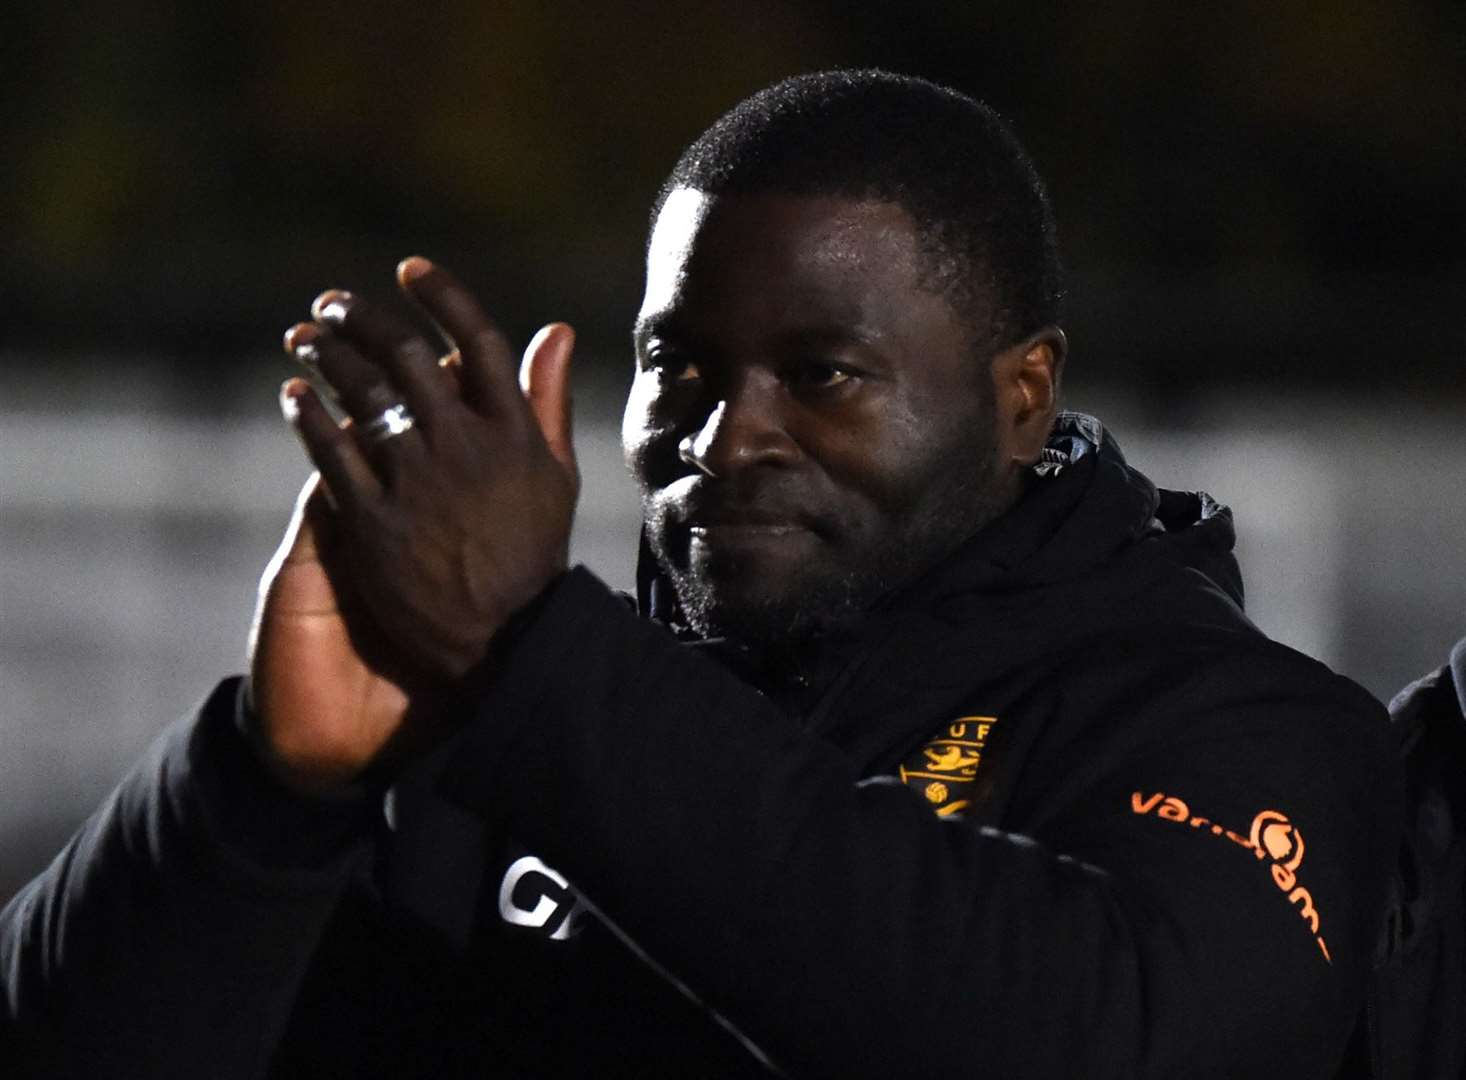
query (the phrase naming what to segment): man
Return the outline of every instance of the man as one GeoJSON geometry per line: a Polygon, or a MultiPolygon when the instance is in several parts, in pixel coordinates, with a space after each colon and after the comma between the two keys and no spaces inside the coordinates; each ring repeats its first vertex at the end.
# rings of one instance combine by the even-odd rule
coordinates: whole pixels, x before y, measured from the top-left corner
{"type": "Polygon", "coordinates": [[[325,484],[306,494],[262,592],[249,688],[227,681],[193,720],[175,729],[4,918],[3,958],[12,1031],[38,1069],[101,1065],[120,1075],[889,1075],[1330,1077],[1355,1027],[1395,841],[1399,798],[1383,716],[1361,690],[1259,634],[1242,615],[1229,512],[1205,496],[1155,491],[1092,418],[1056,413],[1064,346],[1051,212],[1029,160],[989,110],[949,90],[877,72],[790,79],[743,103],[686,150],[656,202],[623,441],[643,495],[644,545],[638,615],[565,555],[576,486],[568,407],[569,328],[553,323],[528,348],[520,393],[503,339],[464,289],[425,259],[404,261],[398,279],[457,347],[450,362],[382,308],[333,290],[287,336],[287,349],[318,370],[356,423],[340,427],[304,381],[288,382],[282,400],[325,484]]]}
{"type": "Polygon", "coordinates": [[[1444,665],[1401,690],[1389,704],[1408,792],[1405,834],[1376,966],[1368,993],[1370,1077],[1379,1080],[1425,1076],[1451,1077],[1466,1074],[1466,1033],[1459,1022],[1466,999],[1466,790],[1461,783],[1466,771],[1466,641],[1455,642],[1444,665]]]}

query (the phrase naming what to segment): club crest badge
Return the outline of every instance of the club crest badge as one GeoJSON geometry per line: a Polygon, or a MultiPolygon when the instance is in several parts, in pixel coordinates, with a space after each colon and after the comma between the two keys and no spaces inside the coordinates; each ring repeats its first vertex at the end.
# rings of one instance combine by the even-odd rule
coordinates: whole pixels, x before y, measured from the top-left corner
{"type": "Polygon", "coordinates": [[[921,795],[940,817],[960,817],[972,804],[984,756],[998,720],[995,716],[963,716],[953,721],[906,760],[899,768],[900,781],[921,795]]]}

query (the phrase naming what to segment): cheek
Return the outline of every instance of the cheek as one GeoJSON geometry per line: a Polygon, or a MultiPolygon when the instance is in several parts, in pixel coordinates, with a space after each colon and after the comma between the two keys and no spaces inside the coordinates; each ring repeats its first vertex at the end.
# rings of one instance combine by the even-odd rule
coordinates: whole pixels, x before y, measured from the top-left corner
{"type": "Polygon", "coordinates": [[[648,447],[655,439],[656,433],[652,417],[655,398],[654,388],[649,383],[646,375],[639,373],[634,379],[627,400],[622,420],[621,436],[624,459],[627,467],[640,479],[648,447]]]}
{"type": "Polygon", "coordinates": [[[937,456],[933,452],[933,434],[930,420],[920,421],[904,412],[892,410],[882,416],[878,425],[856,425],[844,430],[837,446],[827,447],[825,458],[837,483],[848,490],[860,492],[876,511],[895,512],[917,500],[923,487],[922,480],[931,470],[937,456]]]}
{"type": "Polygon", "coordinates": [[[860,469],[857,484],[869,506],[870,525],[882,530],[905,528],[913,517],[928,517],[934,505],[959,517],[972,497],[972,489],[981,486],[990,466],[989,440],[978,416],[967,422],[935,426],[931,417],[904,416],[890,419],[880,437],[858,445],[851,460],[851,469],[860,469]]]}
{"type": "Polygon", "coordinates": [[[647,374],[638,374],[633,383],[622,419],[621,437],[625,464],[645,492],[668,483],[673,477],[668,470],[675,467],[677,437],[672,424],[658,413],[662,403],[654,377],[647,374]]]}

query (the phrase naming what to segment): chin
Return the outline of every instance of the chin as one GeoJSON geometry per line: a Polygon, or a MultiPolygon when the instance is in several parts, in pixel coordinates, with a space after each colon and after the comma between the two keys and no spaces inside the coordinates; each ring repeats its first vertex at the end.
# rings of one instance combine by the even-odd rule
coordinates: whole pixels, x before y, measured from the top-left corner
{"type": "Polygon", "coordinates": [[[692,628],[703,637],[726,637],[757,648],[775,650],[798,645],[825,631],[858,619],[865,605],[858,601],[857,592],[846,579],[791,583],[783,588],[770,588],[770,581],[709,580],[698,575],[673,573],[673,581],[683,612],[692,628]]]}

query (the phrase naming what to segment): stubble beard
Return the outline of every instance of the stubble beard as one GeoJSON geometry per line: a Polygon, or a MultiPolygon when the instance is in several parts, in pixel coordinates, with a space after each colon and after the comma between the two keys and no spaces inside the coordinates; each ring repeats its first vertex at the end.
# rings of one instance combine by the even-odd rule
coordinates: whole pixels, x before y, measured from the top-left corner
{"type": "Polygon", "coordinates": [[[883,575],[854,572],[808,573],[788,583],[788,587],[777,591],[766,588],[767,582],[751,578],[757,571],[750,570],[712,577],[684,564],[662,558],[683,615],[691,629],[702,638],[728,638],[764,652],[794,652],[815,638],[855,623],[868,608],[875,596],[887,591],[883,575]]]}
{"type": "MultiPolygon", "coordinates": [[[[671,582],[683,617],[694,632],[703,638],[728,638],[766,654],[796,654],[820,637],[850,631],[891,596],[928,572],[1011,505],[1013,495],[1003,481],[991,435],[953,456],[978,465],[963,471],[943,463],[929,474],[921,503],[911,508],[907,520],[868,551],[831,549],[832,559],[787,576],[776,588],[755,567],[724,564],[713,572],[692,562],[684,539],[679,551],[670,551],[665,530],[648,528],[648,539],[662,569],[671,582]]],[[[655,520],[648,500],[646,521],[655,520]]]]}

